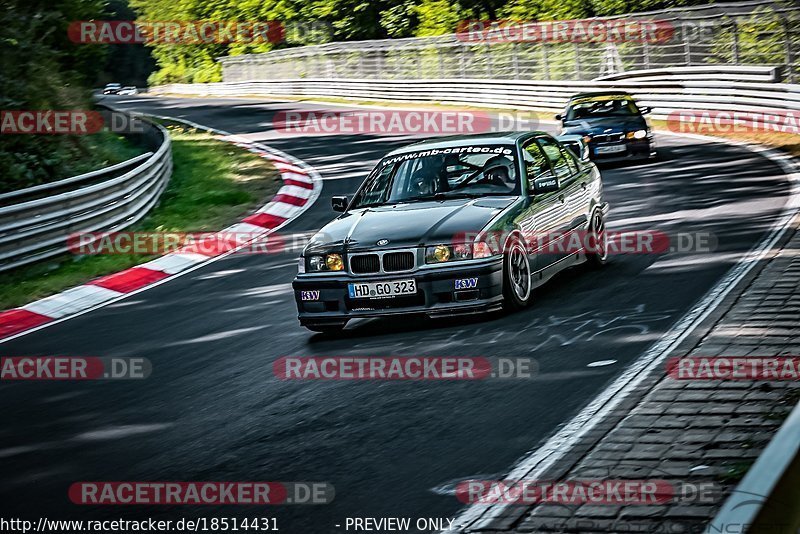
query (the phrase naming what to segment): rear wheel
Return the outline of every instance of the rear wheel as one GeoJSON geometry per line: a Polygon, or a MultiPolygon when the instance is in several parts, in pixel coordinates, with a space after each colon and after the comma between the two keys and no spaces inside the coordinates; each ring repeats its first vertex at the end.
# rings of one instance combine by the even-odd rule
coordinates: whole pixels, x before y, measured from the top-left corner
{"type": "Polygon", "coordinates": [[[525,248],[519,240],[513,239],[504,257],[504,267],[503,292],[504,298],[503,305],[506,310],[511,311],[522,309],[530,304],[531,296],[531,277],[530,266],[525,248]]]}
{"type": "Polygon", "coordinates": [[[587,249],[587,255],[589,264],[593,267],[597,268],[606,264],[608,260],[608,250],[607,235],[602,211],[598,209],[593,212],[589,230],[589,245],[587,249]]]}

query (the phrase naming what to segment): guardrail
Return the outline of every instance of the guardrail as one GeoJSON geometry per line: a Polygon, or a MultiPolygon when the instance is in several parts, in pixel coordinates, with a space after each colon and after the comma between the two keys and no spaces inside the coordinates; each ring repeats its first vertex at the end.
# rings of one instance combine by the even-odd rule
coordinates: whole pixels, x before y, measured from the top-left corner
{"type": "Polygon", "coordinates": [[[156,203],[171,177],[172,161],[170,137],[164,127],[144,120],[144,131],[137,135],[139,141],[150,151],[127,161],[102,169],[63,180],[0,195],[0,272],[68,252],[69,235],[78,232],[100,232],[121,230],[142,219],[156,203]]]}
{"type": "Polygon", "coordinates": [[[471,79],[386,80],[320,79],[266,80],[201,84],[173,84],[150,89],[153,94],[186,94],[212,96],[236,96],[259,95],[269,96],[334,97],[362,100],[414,102],[437,102],[443,104],[558,111],[562,109],[570,96],[578,92],[609,89],[629,91],[640,104],[653,107],[653,118],[668,119],[672,113],[682,111],[723,111],[767,114],[777,112],[796,113],[800,125],[800,85],[768,82],[776,75],[773,67],[714,66],[710,67],[686,67],[651,71],[638,71],[616,76],[614,80],[578,81],[527,81],[471,79]]]}

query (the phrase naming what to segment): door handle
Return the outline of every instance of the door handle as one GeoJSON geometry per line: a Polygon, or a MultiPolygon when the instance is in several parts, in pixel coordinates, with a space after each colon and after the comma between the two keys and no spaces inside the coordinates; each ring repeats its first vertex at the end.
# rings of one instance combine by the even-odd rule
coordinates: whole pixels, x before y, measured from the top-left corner
{"type": "Polygon", "coordinates": [[[565,198],[563,194],[560,194],[558,198],[561,203],[563,203],[565,202],[565,198]]]}
{"type": "Polygon", "coordinates": [[[587,189],[587,185],[586,182],[582,182],[581,185],[582,189],[585,190],[587,189]]]}

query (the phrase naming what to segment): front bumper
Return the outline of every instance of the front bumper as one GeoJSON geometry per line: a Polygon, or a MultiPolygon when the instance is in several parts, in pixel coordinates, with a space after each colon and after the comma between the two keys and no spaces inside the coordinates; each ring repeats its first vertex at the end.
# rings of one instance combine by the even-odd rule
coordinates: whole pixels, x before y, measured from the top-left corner
{"type": "Polygon", "coordinates": [[[292,284],[298,309],[298,317],[302,325],[314,324],[318,325],[342,323],[350,319],[411,314],[421,314],[434,317],[491,311],[502,307],[502,256],[485,260],[476,260],[449,266],[437,266],[404,273],[394,273],[390,275],[356,276],[345,273],[301,274],[296,277],[292,284]],[[416,281],[417,293],[413,295],[384,298],[349,298],[347,284],[356,283],[412,279],[416,281]],[[455,290],[455,280],[477,279],[474,288],[455,290]],[[313,292],[314,300],[302,300],[303,292],[313,292]]]}
{"type": "Polygon", "coordinates": [[[621,141],[611,142],[603,142],[599,143],[590,141],[589,146],[589,151],[590,159],[597,162],[608,162],[630,160],[647,159],[654,155],[655,146],[651,137],[647,137],[641,140],[633,139],[626,139],[621,141]],[[602,150],[611,147],[622,147],[625,149],[618,152],[598,153],[598,149],[602,150]]]}

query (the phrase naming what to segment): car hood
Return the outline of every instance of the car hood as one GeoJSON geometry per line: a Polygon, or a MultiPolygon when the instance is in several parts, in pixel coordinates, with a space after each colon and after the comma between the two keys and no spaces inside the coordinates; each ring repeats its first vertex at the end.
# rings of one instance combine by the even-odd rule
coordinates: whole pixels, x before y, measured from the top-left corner
{"type": "Polygon", "coordinates": [[[329,223],[314,235],[304,251],[304,255],[329,252],[333,250],[356,251],[401,248],[452,242],[453,238],[466,233],[476,233],[483,229],[492,218],[514,202],[518,197],[506,196],[475,199],[459,199],[418,202],[352,210],[329,223]],[[377,245],[381,240],[388,240],[387,244],[377,245]]]}
{"type": "Polygon", "coordinates": [[[564,122],[562,134],[594,135],[606,133],[628,132],[646,128],[646,122],[643,116],[633,116],[629,117],[607,117],[588,119],[581,119],[564,122]]]}

